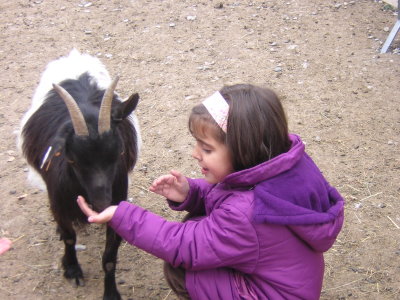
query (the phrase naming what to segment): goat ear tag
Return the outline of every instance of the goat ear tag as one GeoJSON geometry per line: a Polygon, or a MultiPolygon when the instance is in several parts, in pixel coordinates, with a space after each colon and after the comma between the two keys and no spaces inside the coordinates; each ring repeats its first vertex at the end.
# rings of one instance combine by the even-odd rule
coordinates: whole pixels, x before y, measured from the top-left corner
{"type": "Polygon", "coordinates": [[[42,160],[40,167],[40,169],[42,169],[44,165],[47,161],[50,153],[52,149],[52,146],[49,146],[42,160]]]}
{"type": "Polygon", "coordinates": [[[59,145],[57,144],[54,146],[49,146],[42,160],[40,167],[42,170],[47,163],[46,171],[47,171],[49,167],[53,157],[57,157],[61,155],[61,148],[63,148],[59,145]]]}

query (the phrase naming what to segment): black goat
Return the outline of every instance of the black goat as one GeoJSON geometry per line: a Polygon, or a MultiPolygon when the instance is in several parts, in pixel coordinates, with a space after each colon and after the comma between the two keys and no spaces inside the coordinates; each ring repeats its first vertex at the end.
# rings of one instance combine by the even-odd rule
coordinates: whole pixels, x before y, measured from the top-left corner
{"type": "MultiPolygon", "coordinates": [[[[114,205],[127,198],[128,174],[133,168],[137,159],[140,142],[140,135],[136,118],[133,112],[137,105],[139,98],[138,94],[134,94],[123,103],[114,91],[118,79],[112,82],[105,68],[98,59],[86,54],[80,54],[75,48],[70,54],[50,63],[43,74],[34,96],[32,106],[25,115],[22,121],[19,145],[28,163],[43,179],[47,188],[52,213],[57,223],[57,229],[65,245],[65,251],[62,261],[65,277],[74,280],[77,285],[83,285],[83,274],[77,259],[75,247],[76,241],[76,234],[73,226],[75,222],[86,223],[86,218],[78,207],[76,199],[78,195],[83,195],[96,211],[101,211],[110,205],[114,205]]],[[[121,239],[111,228],[107,227],[105,248],[102,259],[102,265],[105,273],[104,284],[104,299],[121,299],[115,283],[115,274],[117,254],[121,239]]]]}

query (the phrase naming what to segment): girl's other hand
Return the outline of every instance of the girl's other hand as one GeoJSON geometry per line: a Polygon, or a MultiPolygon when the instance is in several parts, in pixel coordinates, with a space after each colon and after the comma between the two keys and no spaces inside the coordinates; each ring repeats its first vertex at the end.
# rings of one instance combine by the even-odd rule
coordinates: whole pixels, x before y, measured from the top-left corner
{"type": "Polygon", "coordinates": [[[185,200],[187,195],[189,191],[189,184],[185,176],[184,176],[179,172],[171,169],[170,174],[161,176],[155,180],[150,187],[149,190],[153,192],[163,196],[172,201],[181,203],[185,200]]]}
{"type": "Polygon", "coordinates": [[[77,201],[79,206],[85,215],[88,216],[88,222],[91,223],[96,223],[100,224],[109,222],[112,218],[117,208],[117,206],[110,206],[100,213],[98,213],[90,208],[85,200],[82,196],[78,196],[78,197],[77,201]]]}

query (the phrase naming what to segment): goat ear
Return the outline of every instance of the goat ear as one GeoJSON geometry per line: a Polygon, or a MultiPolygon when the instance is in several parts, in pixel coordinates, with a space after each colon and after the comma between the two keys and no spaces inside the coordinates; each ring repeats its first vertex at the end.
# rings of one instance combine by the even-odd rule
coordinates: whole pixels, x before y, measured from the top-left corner
{"type": "Polygon", "coordinates": [[[115,121],[120,121],[126,118],[135,110],[139,100],[139,95],[136,93],[131,95],[128,99],[118,104],[113,110],[112,115],[112,119],[115,121]]]}
{"type": "Polygon", "coordinates": [[[68,136],[74,133],[74,132],[73,128],[71,124],[66,124],[59,129],[56,136],[49,147],[47,149],[45,153],[43,153],[43,157],[41,162],[40,169],[45,169],[46,171],[50,168],[51,162],[53,158],[61,155],[61,151],[62,151],[64,147],[68,136]]]}
{"type": "Polygon", "coordinates": [[[53,142],[51,146],[50,145],[45,153],[44,153],[40,167],[40,169],[44,169],[43,168],[47,171],[51,164],[53,157],[56,157],[61,155],[61,152],[65,143],[65,139],[56,139],[55,142],[53,142]]]}

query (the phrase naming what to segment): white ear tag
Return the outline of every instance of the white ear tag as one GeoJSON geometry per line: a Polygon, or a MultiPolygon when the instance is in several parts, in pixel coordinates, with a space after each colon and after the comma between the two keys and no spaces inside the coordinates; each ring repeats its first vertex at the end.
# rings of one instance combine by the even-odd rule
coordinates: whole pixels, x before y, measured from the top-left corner
{"type": "Polygon", "coordinates": [[[41,164],[40,169],[42,169],[52,149],[52,146],[49,146],[48,151],[47,149],[46,153],[43,158],[41,164]]]}

